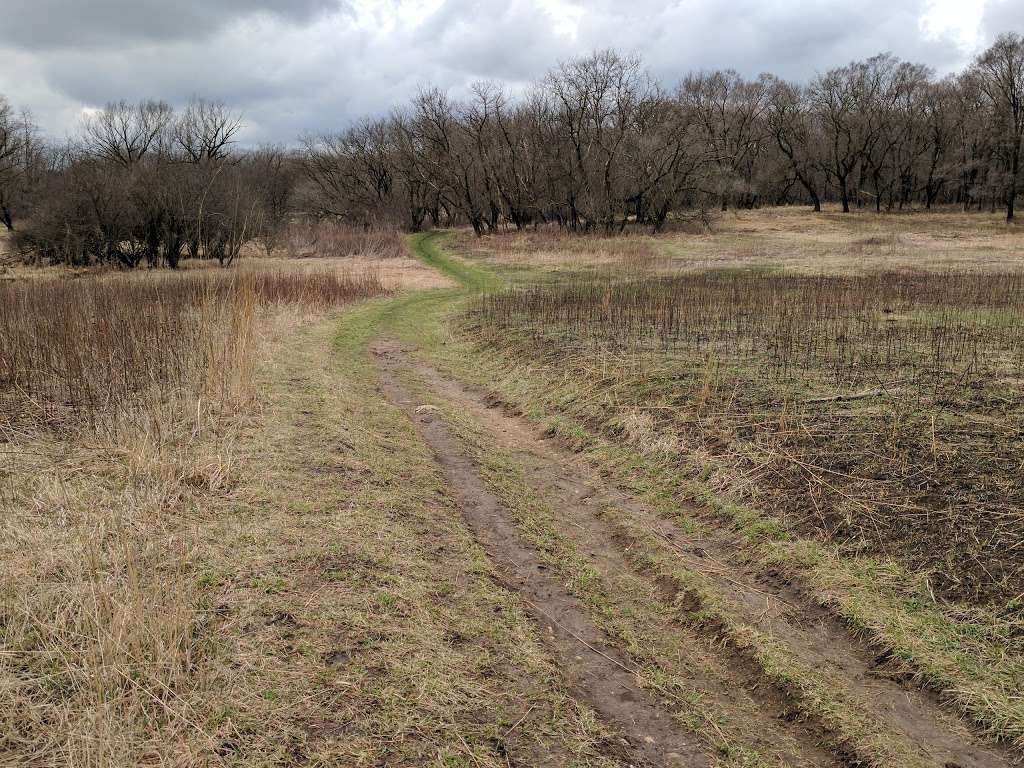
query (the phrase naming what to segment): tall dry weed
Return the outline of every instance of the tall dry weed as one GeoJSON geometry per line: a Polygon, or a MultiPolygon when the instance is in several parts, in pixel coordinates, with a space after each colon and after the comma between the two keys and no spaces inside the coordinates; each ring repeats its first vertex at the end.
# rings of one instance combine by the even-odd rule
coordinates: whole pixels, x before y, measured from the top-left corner
{"type": "Polygon", "coordinates": [[[210,709],[217,683],[218,636],[211,627],[216,613],[201,585],[207,574],[231,563],[211,563],[201,531],[237,483],[238,437],[253,414],[256,358],[264,352],[264,328],[280,315],[317,314],[350,300],[384,292],[375,275],[303,270],[202,271],[194,274],[102,276],[71,281],[41,280],[0,286],[0,563],[0,763],[14,765],[84,766],[205,765],[217,756],[218,713],[210,709]]]}
{"type": "Polygon", "coordinates": [[[324,220],[296,222],[289,224],[284,237],[284,250],[292,258],[315,257],[341,258],[355,256],[366,258],[394,258],[410,256],[405,237],[395,229],[357,227],[343,223],[324,220]]]}

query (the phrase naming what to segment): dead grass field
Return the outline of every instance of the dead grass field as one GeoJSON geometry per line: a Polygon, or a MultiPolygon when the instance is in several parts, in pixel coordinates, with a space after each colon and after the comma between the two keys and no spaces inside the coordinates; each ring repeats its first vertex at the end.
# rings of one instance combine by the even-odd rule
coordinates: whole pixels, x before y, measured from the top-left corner
{"type": "Polygon", "coordinates": [[[1020,268],[1024,244],[1024,231],[1007,225],[999,214],[951,212],[947,211],[882,214],[859,212],[849,215],[827,209],[817,216],[799,208],[781,208],[762,211],[737,211],[722,215],[713,225],[712,232],[695,237],[670,237],[664,249],[673,259],[673,268],[761,267],[813,273],[841,273],[877,271],[883,269],[968,270],[1000,270],[1020,268]]]}
{"type": "MultiPolygon", "coordinates": [[[[340,273],[374,272],[387,289],[397,291],[452,287],[452,282],[410,255],[381,259],[371,256],[356,255],[341,257],[309,256],[298,259],[282,255],[268,257],[254,251],[238,261],[232,268],[241,271],[250,270],[283,269],[300,273],[328,269],[340,273]]],[[[5,267],[0,256],[0,283],[33,279],[81,277],[92,274],[117,271],[98,267],[71,269],[61,267],[29,266],[11,261],[5,267]]],[[[179,272],[193,272],[197,270],[220,270],[216,263],[205,260],[186,260],[181,263],[179,272]]]]}
{"type": "Polygon", "coordinates": [[[477,255],[512,272],[531,269],[535,272],[637,269],[662,273],[722,268],[772,269],[813,274],[849,274],[891,269],[960,270],[1003,270],[1020,268],[1024,259],[1024,230],[1008,226],[999,214],[953,212],[949,211],[879,214],[859,211],[849,215],[828,208],[820,214],[796,207],[717,213],[707,231],[675,232],[656,237],[640,234],[617,238],[579,238],[554,230],[529,231],[476,239],[468,232],[459,236],[458,249],[477,255]]]}
{"type": "MultiPolygon", "coordinates": [[[[345,257],[334,257],[312,256],[296,259],[283,256],[259,257],[240,262],[238,266],[244,269],[285,268],[300,271],[313,272],[329,269],[341,272],[353,272],[372,271],[386,288],[393,291],[410,291],[452,287],[453,282],[410,255],[381,259],[370,256],[353,255],[345,257]]],[[[186,262],[186,268],[216,268],[207,262],[186,262]]]]}
{"type": "Polygon", "coordinates": [[[247,257],[226,270],[187,262],[179,273],[82,271],[10,268],[0,291],[33,311],[1,313],[0,392],[0,644],[0,764],[63,766],[370,766],[623,768],[648,764],[714,768],[932,767],[1001,768],[1019,763],[1024,736],[1022,618],[1020,605],[1022,304],[1016,235],[985,217],[838,215],[773,210],[726,215],[710,233],[573,239],[547,230],[478,239],[465,232],[416,236],[389,257],[247,257]],[[118,285],[221,285],[175,303],[118,285]],[[98,318],[39,319],[77,290],[98,318]],[[64,327],[66,354],[46,358],[39,332],[64,327]],[[364,290],[332,292],[345,275],[369,276],[364,290]],[[145,355],[179,324],[193,334],[145,355]],[[136,297],[126,311],[101,312],[120,293],[136,297]],[[96,387],[67,386],[73,375],[99,380],[96,387]],[[913,268],[945,242],[940,262],[913,268]],[[71,418],[87,402],[98,418],[71,418]],[[250,286],[239,301],[226,285],[250,286]]]}
{"type": "Polygon", "coordinates": [[[1024,273],[884,273],[875,277],[801,277],[730,272],[618,281],[569,281],[483,298],[473,314],[490,346],[527,350],[539,361],[596,384],[605,398],[573,409],[601,429],[648,450],[679,458],[696,475],[708,476],[718,466],[718,480],[733,496],[770,509],[796,532],[812,531],[852,553],[896,556],[926,569],[933,588],[946,598],[1005,604],[1024,591],[1024,559],[1015,554],[1023,548],[1024,498],[1018,458],[1022,450],[1020,381],[1024,380],[1024,273]]]}

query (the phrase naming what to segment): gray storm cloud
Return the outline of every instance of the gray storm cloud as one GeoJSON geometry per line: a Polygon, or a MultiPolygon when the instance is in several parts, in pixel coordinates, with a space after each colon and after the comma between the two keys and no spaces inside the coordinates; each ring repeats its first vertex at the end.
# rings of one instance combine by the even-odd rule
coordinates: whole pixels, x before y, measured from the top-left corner
{"type": "MultiPolygon", "coordinates": [[[[245,113],[247,141],[294,141],[299,134],[338,128],[365,113],[383,113],[429,81],[459,94],[474,80],[492,79],[518,86],[538,77],[559,60],[606,46],[641,55],[653,73],[669,87],[689,70],[732,67],[749,76],[767,70],[792,79],[806,79],[817,72],[883,51],[948,72],[964,65],[968,57],[953,39],[925,35],[920,26],[931,0],[871,0],[841,5],[829,0],[738,0],[728,4],[707,0],[568,3],[564,0],[363,0],[342,5],[338,0],[247,0],[164,2],[38,0],[28,3],[0,0],[0,91],[17,104],[32,109],[46,130],[59,135],[71,128],[82,109],[117,99],[163,98],[178,104],[195,94],[223,99],[245,113]]],[[[988,0],[980,33],[987,42],[999,31],[1024,27],[1022,0],[988,0]]]]}
{"type": "Polygon", "coordinates": [[[224,27],[247,15],[262,13],[296,23],[306,22],[321,13],[339,8],[337,0],[176,0],[35,0],[29,2],[4,0],[0,5],[16,4],[11,13],[1,13],[0,42],[18,48],[41,50],[57,48],[128,48],[141,41],[204,40],[216,35],[224,27]]]}

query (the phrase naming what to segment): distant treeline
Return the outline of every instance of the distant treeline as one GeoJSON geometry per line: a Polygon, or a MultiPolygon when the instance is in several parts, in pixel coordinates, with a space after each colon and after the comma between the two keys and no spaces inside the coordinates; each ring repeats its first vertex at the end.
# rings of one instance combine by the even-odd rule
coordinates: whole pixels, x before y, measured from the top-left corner
{"type": "Polygon", "coordinates": [[[969,207],[1005,207],[1010,219],[1019,182],[1024,118],[1024,37],[1004,34],[962,74],[938,80],[929,68],[882,55],[826,72],[801,85],[766,74],[749,81],[730,70],[689,74],[672,91],[660,87],[636,59],[606,51],[558,65],[519,99],[509,98],[497,84],[477,84],[468,100],[456,102],[437,89],[423,90],[409,106],[384,119],[364,120],[344,132],[305,140],[305,175],[319,190],[320,213],[368,219],[403,219],[410,227],[466,221],[478,232],[550,221],[576,231],[618,231],[634,222],[661,229],[673,213],[704,208],[804,202],[818,209],[823,201],[885,209],[956,203],[969,207]]]}
{"type": "Polygon", "coordinates": [[[1021,181],[1021,154],[1024,147],[1024,37],[1004,34],[962,73],[938,80],[929,68],[882,55],[827,71],[800,85],[766,74],[749,81],[732,71],[690,73],[672,90],[659,85],[637,59],[608,50],[560,64],[516,99],[494,83],[478,83],[463,101],[431,87],[385,118],[362,120],[341,132],[303,138],[301,149],[236,147],[240,116],[221,103],[196,100],[178,112],[163,102],[115,103],[86,117],[74,140],[60,144],[43,139],[28,114],[19,114],[0,96],[0,221],[18,232],[15,245],[34,258],[66,263],[175,264],[184,256],[215,258],[228,265],[251,240],[273,250],[286,224],[299,216],[337,219],[361,226],[472,226],[477,233],[547,223],[577,231],[614,233],[635,225],[659,230],[678,218],[712,209],[804,202],[818,210],[823,202],[885,210],[955,204],[969,209],[1003,209],[1011,221],[1021,181]]]}

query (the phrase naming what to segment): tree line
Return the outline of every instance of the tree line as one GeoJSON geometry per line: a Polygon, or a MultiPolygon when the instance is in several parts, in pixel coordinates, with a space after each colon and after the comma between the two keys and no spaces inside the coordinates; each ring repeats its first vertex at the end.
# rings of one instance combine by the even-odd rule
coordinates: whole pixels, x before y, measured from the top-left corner
{"type": "Polygon", "coordinates": [[[238,151],[235,138],[242,127],[241,116],[220,102],[195,99],[179,111],[162,101],[116,102],[85,116],[74,139],[60,144],[44,140],[28,114],[18,113],[0,96],[0,220],[15,233],[14,246],[33,259],[72,265],[104,263],[130,268],[140,265],[176,267],[183,257],[215,259],[224,266],[232,263],[245,245],[258,240],[271,249],[291,211],[299,169],[296,159],[277,146],[238,151]]]}
{"type": "Polygon", "coordinates": [[[884,54],[829,70],[806,83],[792,83],[767,73],[749,80],[730,70],[688,74],[672,89],[661,86],[636,59],[609,50],[558,65],[524,94],[514,99],[495,83],[475,84],[468,99],[455,100],[439,89],[423,89],[408,105],[385,118],[364,120],[343,131],[304,140],[304,176],[316,188],[316,213],[360,220],[403,220],[409,228],[463,221],[481,233],[508,226],[554,223],[572,230],[614,232],[639,223],[657,231],[682,212],[770,204],[839,202],[845,211],[864,206],[889,210],[957,203],[966,209],[1002,207],[1011,221],[1020,183],[1020,158],[1024,141],[1024,37],[1007,33],[962,72],[939,80],[929,68],[884,54]]]}
{"type": "Polygon", "coordinates": [[[965,210],[1001,208],[1012,222],[1021,183],[1021,155],[1024,150],[1024,37],[1005,33],[962,72],[940,79],[927,67],[884,54],[828,70],[801,84],[767,74],[749,80],[730,70],[687,74],[671,89],[654,79],[638,58],[607,50],[559,64],[523,93],[513,96],[496,83],[476,83],[466,98],[456,100],[438,88],[422,88],[408,104],[383,117],[362,119],[340,132],[304,137],[297,148],[238,148],[242,117],[222,103],[196,99],[178,111],[163,102],[113,103],[86,116],[73,139],[62,143],[45,140],[27,113],[19,113],[0,95],[0,218],[23,251],[53,262],[176,265],[183,256],[212,258],[229,265],[247,243],[257,241],[272,251],[287,223],[299,217],[331,218],[362,226],[470,226],[478,233],[552,223],[573,231],[613,233],[639,225],[657,231],[682,218],[721,208],[800,203],[820,210],[824,202],[886,210],[958,205],[965,210]]]}

